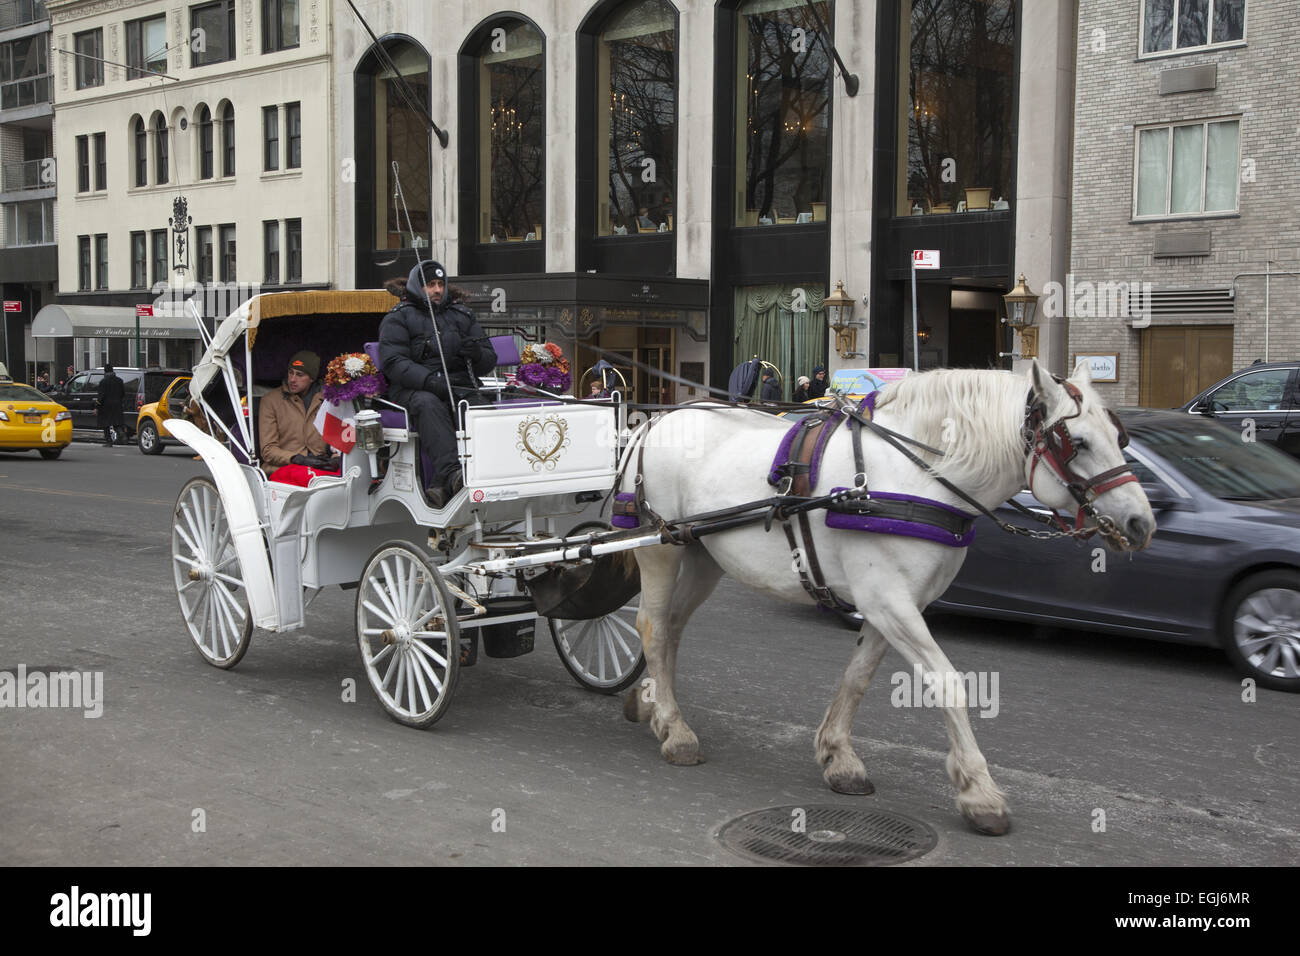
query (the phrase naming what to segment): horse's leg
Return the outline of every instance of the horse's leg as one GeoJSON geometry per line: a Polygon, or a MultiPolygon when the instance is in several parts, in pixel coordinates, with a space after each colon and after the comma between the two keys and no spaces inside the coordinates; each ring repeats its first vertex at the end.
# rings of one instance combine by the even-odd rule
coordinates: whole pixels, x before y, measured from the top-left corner
{"type": "Polygon", "coordinates": [[[913,606],[895,602],[875,605],[866,613],[869,620],[912,666],[920,665],[925,678],[937,681],[950,743],[950,751],[944,764],[958,791],[957,806],[975,831],[988,835],[1003,835],[1011,829],[1011,821],[1004,794],[991,778],[986,760],[977,745],[969,722],[964,684],[934,639],[920,612],[913,606]]]}
{"type": "Polygon", "coordinates": [[[711,593],[723,572],[702,545],[684,547],[667,545],[637,550],[636,555],[641,572],[642,591],[638,625],[651,682],[646,688],[632,687],[625,702],[624,715],[633,721],[650,718],[652,731],[662,743],[661,754],[671,763],[688,766],[700,762],[698,739],[680,715],[674,688],[677,651],[683,628],[690,615],[711,593]]]}
{"type": "Polygon", "coordinates": [[[866,774],[865,766],[852,747],[850,738],[853,719],[864,693],[888,646],[882,634],[869,623],[864,623],[861,641],[843,676],[838,692],[828,708],[815,737],[817,760],[824,768],[824,779],[833,791],[848,794],[872,794],[874,789],[866,774]]]}

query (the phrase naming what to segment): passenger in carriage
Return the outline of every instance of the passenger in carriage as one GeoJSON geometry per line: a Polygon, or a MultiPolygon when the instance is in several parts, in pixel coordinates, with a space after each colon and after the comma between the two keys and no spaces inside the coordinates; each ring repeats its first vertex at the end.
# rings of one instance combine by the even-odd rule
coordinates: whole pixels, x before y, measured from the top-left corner
{"type": "Polygon", "coordinates": [[[445,271],[439,263],[427,260],[413,268],[406,282],[406,296],[385,317],[380,325],[379,350],[381,370],[390,383],[389,398],[409,409],[421,446],[432,461],[432,475],[425,475],[426,494],[433,507],[441,509],[463,486],[454,433],[453,403],[463,398],[477,399],[480,375],[490,374],[497,362],[496,351],[466,305],[449,295],[445,271]],[[443,346],[439,355],[438,336],[443,346]]]}
{"type": "Polygon", "coordinates": [[[284,466],[297,465],[328,471],[337,469],[330,448],[315,427],[314,420],[323,400],[319,382],[320,360],[315,352],[304,350],[296,353],[290,360],[281,387],[268,393],[261,399],[259,415],[259,431],[262,466],[269,474],[284,466]]]}

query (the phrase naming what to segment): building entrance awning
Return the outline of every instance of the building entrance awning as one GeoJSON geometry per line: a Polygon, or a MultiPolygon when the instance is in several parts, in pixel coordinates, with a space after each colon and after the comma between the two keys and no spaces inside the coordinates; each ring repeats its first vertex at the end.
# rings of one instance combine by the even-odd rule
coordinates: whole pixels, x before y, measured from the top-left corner
{"type": "MultiPolygon", "coordinates": [[[[49,304],[43,307],[33,318],[31,332],[32,338],[86,337],[134,337],[136,333],[136,313],[134,307],[49,304]]],[[[141,338],[154,339],[168,338],[181,339],[197,339],[201,336],[192,321],[178,320],[173,316],[139,316],[139,333],[141,338]]]]}
{"type": "Polygon", "coordinates": [[[457,277],[450,282],[471,293],[470,306],[482,326],[498,328],[544,324],[551,333],[587,340],[609,325],[679,328],[699,342],[708,339],[709,281],[700,279],[652,278],[583,273],[457,277]]]}

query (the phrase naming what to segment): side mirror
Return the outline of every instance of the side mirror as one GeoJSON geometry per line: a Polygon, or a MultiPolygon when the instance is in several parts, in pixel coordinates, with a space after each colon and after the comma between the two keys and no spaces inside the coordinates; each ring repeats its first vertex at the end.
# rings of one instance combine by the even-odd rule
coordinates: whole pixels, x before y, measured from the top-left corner
{"type": "Polygon", "coordinates": [[[1141,486],[1153,511],[1169,510],[1178,506],[1180,500],[1173,495],[1167,487],[1161,484],[1142,482],[1141,486]]]}

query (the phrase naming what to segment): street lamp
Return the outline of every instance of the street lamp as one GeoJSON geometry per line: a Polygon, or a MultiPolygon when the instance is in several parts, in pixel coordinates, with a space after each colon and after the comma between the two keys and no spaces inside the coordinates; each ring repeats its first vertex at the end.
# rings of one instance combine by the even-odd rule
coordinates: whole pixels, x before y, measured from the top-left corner
{"type": "Polygon", "coordinates": [[[836,336],[836,350],[843,359],[860,355],[856,350],[857,323],[852,322],[852,316],[855,304],[853,299],[845,293],[842,281],[838,281],[834,292],[823,300],[827,313],[829,326],[836,336]]]}
{"type": "Polygon", "coordinates": [[[1016,286],[1003,297],[1006,305],[1006,314],[1002,321],[1020,334],[1020,358],[1028,359],[1037,358],[1038,328],[1034,325],[1036,308],[1040,296],[1032,291],[1027,284],[1025,276],[1021,272],[1016,286]]]}

